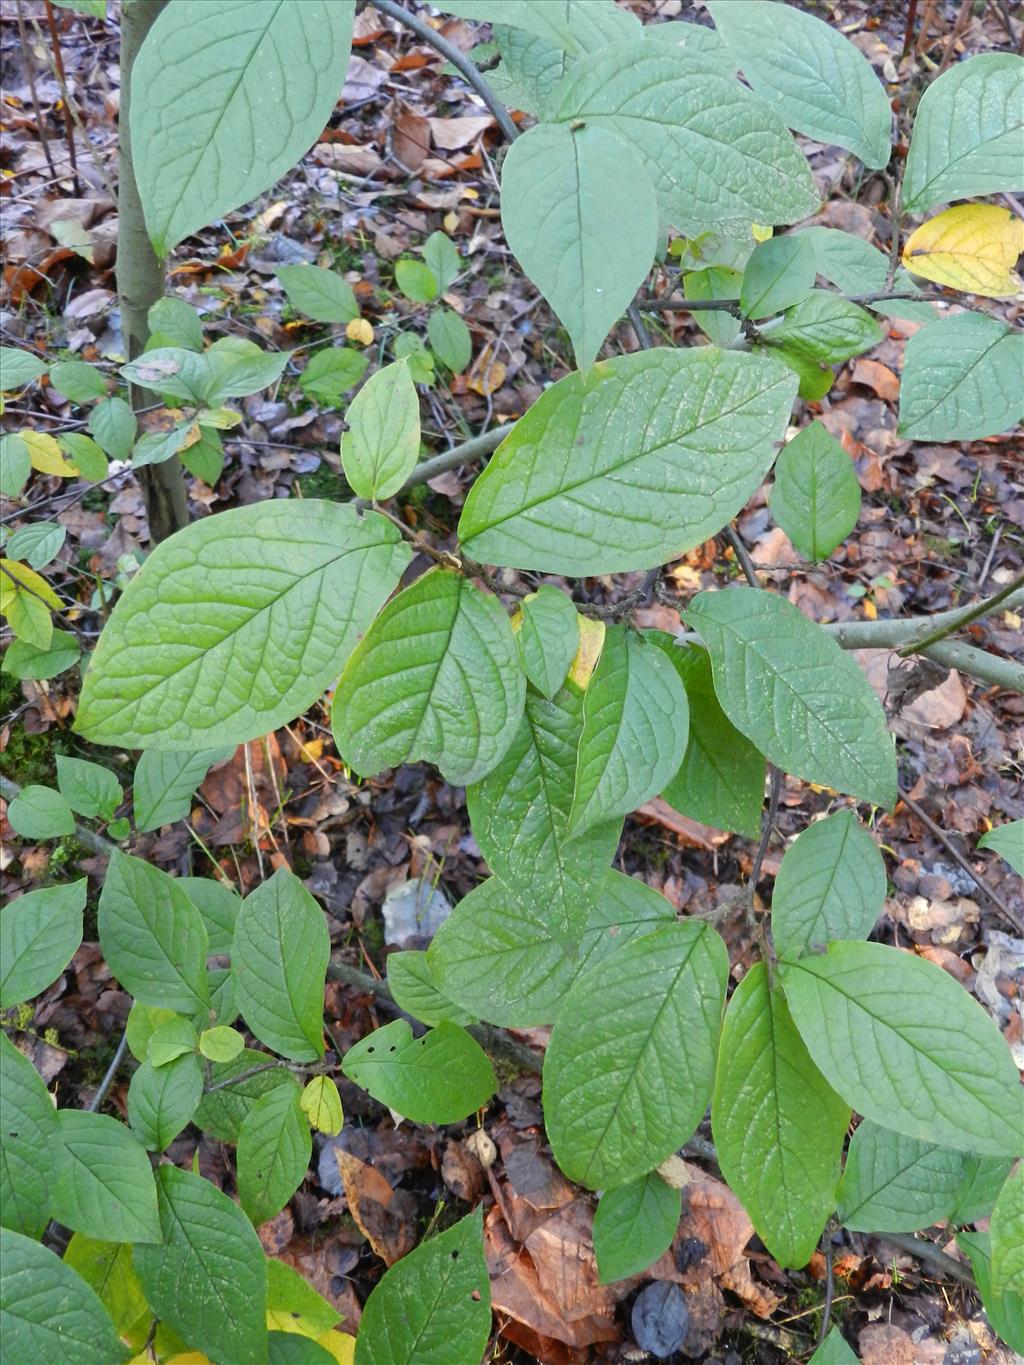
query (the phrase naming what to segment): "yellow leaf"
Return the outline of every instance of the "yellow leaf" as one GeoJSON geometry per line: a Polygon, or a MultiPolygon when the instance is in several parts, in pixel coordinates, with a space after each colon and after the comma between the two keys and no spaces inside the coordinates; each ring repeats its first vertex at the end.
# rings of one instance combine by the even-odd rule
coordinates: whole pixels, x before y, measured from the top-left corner
{"type": "Polygon", "coordinates": [[[568,679],[584,690],[588,685],[599,658],[604,643],[605,629],[603,622],[579,615],[578,619],[580,640],[579,650],[569,670],[568,679]]]}
{"type": "Polygon", "coordinates": [[[315,1076],[308,1082],[300,1098],[300,1104],[311,1126],[317,1130],[331,1136],[337,1135],[341,1131],[344,1119],[341,1099],[336,1083],[328,1076],[315,1076]]]}
{"type": "Polygon", "coordinates": [[[355,1355],[356,1338],[348,1334],[335,1329],[331,1329],[315,1340],[341,1365],[354,1365],[355,1355]]]}
{"type": "Polygon", "coordinates": [[[32,467],[42,473],[70,477],[76,474],[76,467],[67,462],[57,442],[53,437],[34,431],[24,430],[16,433],[28,448],[32,467]]]}
{"type": "Polygon", "coordinates": [[[315,763],[322,757],[325,743],[323,737],[317,737],[303,743],[299,750],[299,757],[302,762],[315,763]]]}
{"type": "Polygon", "coordinates": [[[346,327],[346,336],[350,340],[364,346],[370,345],[374,339],[374,331],[372,325],[364,318],[359,317],[349,321],[346,327]]]}
{"type": "Polygon", "coordinates": [[[6,577],[15,579],[18,584],[57,610],[61,607],[61,600],[42,576],[22,562],[5,558],[2,562],[6,577]]]}
{"type": "Polygon", "coordinates": [[[756,223],[752,223],[751,228],[752,235],[757,242],[760,243],[769,239],[773,236],[773,227],[756,223]]]}
{"type": "Polygon", "coordinates": [[[988,204],[962,204],[946,210],[922,225],[910,236],[903,250],[903,263],[913,274],[952,288],[988,297],[1006,297],[1014,295],[1021,287],[1021,281],[1013,269],[1019,256],[1024,250],[1024,222],[1007,209],[988,204]]]}
{"type": "Polygon", "coordinates": [[[315,1340],[317,1334],[317,1328],[312,1318],[302,1313],[284,1309],[268,1309],[266,1321],[268,1330],[288,1332],[315,1340]]]}
{"type": "MultiPolygon", "coordinates": [[[[197,1351],[189,1351],[185,1353],[180,1353],[166,1360],[165,1365],[212,1365],[208,1357],[197,1351]]],[[[145,1353],[135,1359],[141,1361],[145,1361],[148,1365],[152,1365],[152,1358],[145,1353]]],[[[134,1361],[129,1365],[135,1365],[134,1361]]]]}

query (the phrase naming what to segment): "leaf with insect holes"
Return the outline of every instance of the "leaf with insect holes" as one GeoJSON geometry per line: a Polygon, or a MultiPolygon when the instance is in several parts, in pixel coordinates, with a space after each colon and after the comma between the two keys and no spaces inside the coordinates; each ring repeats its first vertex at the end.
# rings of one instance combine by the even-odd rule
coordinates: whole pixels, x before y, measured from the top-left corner
{"type": "Polygon", "coordinates": [[[375,1099],[418,1123],[444,1124],[456,1122],[486,1104],[498,1086],[491,1063],[477,1042],[461,1027],[446,1020],[419,1038],[414,1038],[408,1021],[399,1019],[373,1032],[347,1051],[341,1064],[345,1075],[368,1091],[375,1099]]]}

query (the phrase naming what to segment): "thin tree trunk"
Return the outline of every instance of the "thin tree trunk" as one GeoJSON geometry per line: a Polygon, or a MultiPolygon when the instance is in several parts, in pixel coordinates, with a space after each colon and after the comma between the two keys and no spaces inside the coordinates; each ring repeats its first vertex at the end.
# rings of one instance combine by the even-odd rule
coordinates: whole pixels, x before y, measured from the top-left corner
{"type": "MultiPolygon", "coordinates": [[[[149,337],[147,317],[149,308],[165,294],[165,267],[154,252],[147,233],[133,165],[130,128],[131,72],[137,55],[150,28],[164,6],[165,0],[135,0],[122,8],[120,67],[119,155],[117,280],[123,333],[128,359],[133,361],[144,349],[149,337]]],[[[177,455],[164,462],[138,470],[153,543],[160,542],[188,524],[188,507],[182,467],[177,455]]],[[[130,396],[133,409],[147,406],[153,397],[145,391],[132,388],[130,396]]]]}

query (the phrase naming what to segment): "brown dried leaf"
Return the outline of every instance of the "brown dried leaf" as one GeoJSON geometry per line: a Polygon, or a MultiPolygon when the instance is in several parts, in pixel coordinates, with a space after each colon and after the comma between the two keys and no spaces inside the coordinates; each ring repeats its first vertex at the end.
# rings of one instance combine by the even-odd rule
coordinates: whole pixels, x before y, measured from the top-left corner
{"type": "Polygon", "coordinates": [[[417,1207],[415,1199],[407,1192],[393,1189],[385,1177],[373,1168],[339,1147],[335,1147],[335,1155],[341,1175],[350,1212],[357,1225],[366,1237],[376,1254],[391,1266],[414,1248],[417,1240],[417,1207]]]}

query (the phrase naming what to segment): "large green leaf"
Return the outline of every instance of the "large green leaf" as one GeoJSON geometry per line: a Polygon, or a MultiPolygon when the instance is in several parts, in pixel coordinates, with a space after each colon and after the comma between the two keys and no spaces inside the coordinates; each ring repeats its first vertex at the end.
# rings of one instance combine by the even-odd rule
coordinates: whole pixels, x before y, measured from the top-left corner
{"type": "Polygon", "coordinates": [[[231,969],[240,1010],[256,1038],[287,1058],[302,1062],[315,1061],[323,1055],[323,997],[331,943],[323,911],[295,875],[283,867],[244,900],[237,916],[231,956],[231,969]]]}
{"type": "Polygon", "coordinates": [[[770,347],[781,347],[799,359],[812,362],[835,363],[860,354],[881,342],[884,334],[878,322],[861,307],[831,292],[814,289],[805,300],[786,310],[780,323],[765,331],[763,339],[770,347]]]}
{"type": "Polygon", "coordinates": [[[751,1218],[759,1236],[780,1265],[798,1267],[807,1264],[835,1207],[841,1155],[851,1111],[816,1068],[794,1025],[781,990],[770,987],[764,963],[753,965],[730,999],[723,1026],[712,1108],[713,1132],[721,1171],[751,1218]]]}
{"type": "Polygon", "coordinates": [[[1019,1163],[1008,1177],[997,1199],[991,1215],[990,1227],[991,1241],[991,1279],[994,1292],[999,1295],[1012,1294],[1024,1298],[1024,1163],[1019,1163]]]}
{"type": "Polygon", "coordinates": [[[347,1051],[341,1064],[345,1074],[381,1102],[415,1122],[434,1124],[455,1123],[485,1105],[498,1087],[491,1062],[476,1041],[461,1026],[442,1020],[437,1027],[416,1039],[407,1020],[397,1019],[367,1036],[347,1051]]]}
{"type": "Polygon", "coordinates": [[[792,223],[816,211],[821,201],[806,161],[776,113],[708,59],[688,55],[665,44],[636,40],[612,43],[574,64],[560,88],[561,101],[553,116],[561,122],[580,122],[615,133],[640,158],[655,188],[663,216],[683,232],[696,234],[713,224],[737,222],[792,223]]]}
{"type": "Polygon", "coordinates": [[[309,1124],[301,1107],[298,1089],[280,1087],[269,1092],[256,1102],[241,1125],[236,1155],[240,1203],[254,1224],[258,1225],[272,1218],[287,1204],[303,1179],[310,1161],[312,1146],[309,1124]]]}
{"type": "Polygon", "coordinates": [[[221,1141],[237,1143],[242,1123],[256,1102],[271,1090],[286,1087],[298,1091],[298,1082],[290,1071],[278,1065],[273,1065],[274,1060],[270,1054],[252,1049],[246,1049],[228,1063],[212,1063],[210,1070],[210,1085],[215,1088],[204,1094],[195,1114],[195,1122],[204,1132],[221,1141]],[[222,1084],[250,1071],[245,1080],[228,1085],[222,1084]]]}
{"type": "Polygon", "coordinates": [[[1019,1078],[1009,1050],[991,1017],[950,975],[932,963],[900,950],[873,943],[831,943],[826,953],[781,964],[780,972],[793,1017],[812,1057],[831,1084],[859,1113],[894,1131],[957,1149],[992,1155],[1018,1155],[1024,1148],[1024,1123],[1019,1078]]]}
{"type": "Polygon", "coordinates": [[[692,921],[671,925],[637,939],[581,975],[567,993],[547,1049],[544,1066],[544,1110],[548,1135],[559,1166],[570,1178],[590,1188],[609,1188],[632,1181],[657,1166],[692,1134],[705,1111],[712,1085],[728,966],[724,943],[709,926],[692,921]]]}
{"type": "Polygon", "coordinates": [[[130,747],[195,751],[207,745],[237,744],[265,734],[304,711],[337,676],[356,642],[394,587],[411,556],[394,526],[373,512],[361,517],[353,507],[316,500],[276,500],[231,510],[193,524],[156,547],[118,602],[103,631],[84,683],[75,726],[93,741],[130,747]]]}
{"type": "Polygon", "coordinates": [[[689,719],[686,694],[681,678],[661,648],[622,625],[608,628],[599,661],[585,693],[583,703],[584,722],[579,744],[574,792],[568,830],[572,839],[602,823],[625,815],[662,790],[679,769],[686,748],[689,719]]]}
{"type": "Polygon", "coordinates": [[[162,1153],[192,1119],[202,1097],[204,1076],[197,1054],[188,1052],[157,1068],[151,1060],[146,1060],[132,1076],[127,1097],[128,1118],[132,1128],[147,1149],[162,1153]]]}
{"type": "Polygon", "coordinates": [[[585,372],[594,361],[609,331],[628,306],[649,271],[657,247],[658,209],[654,190],[642,164],[610,130],[582,122],[536,125],[512,144],[501,170],[502,222],[507,242],[529,279],[537,285],[567,329],[573,345],[578,369],[585,372]]]}
{"type": "Polygon", "coordinates": [[[651,568],[680,555],[720,530],[756,490],[774,459],[774,441],[782,436],[796,390],[796,381],[785,367],[769,358],[705,347],[679,350],[663,348],[600,362],[586,375],[572,374],[547,390],[501,444],[470,492],[458,528],[465,551],[484,562],[578,576],[651,568]]]}
{"type": "Polygon", "coordinates": [[[793,958],[814,952],[832,940],[867,938],[882,911],[887,884],[884,862],[873,838],[850,810],[840,811],[807,827],[785,853],[775,883],[772,901],[772,934],[779,955],[793,958]]]}
{"type": "Polygon", "coordinates": [[[477,1362],[485,1353],[491,1326],[491,1290],[483,1248],[482,1215],[480,1209],[437,1236],[427,1240],[385,1272],[364,1305],[355,1352],[355,1365],[451,1365],[455,1362],[477,1362]]]}
{"type": "Polygon", "coordinates": [[[847,1229],[866,1232],[908,1232],[926,1228],[948,1217],[963,1183],[963,1155],[959,1152],[892,1132],[865,1118],[851,1140],[838,1193],[839,1215],[847,1229]]]}
{"type": "Polygon", "coordinates": [[[679,811],[703,823],[756,838],[760,832],[766,766],[764,758],[727,717],[715,695],[709,652],[696,646],[684,647],[673,645],[666,651],[679,673],[686,691],[690,715],[689,740],[680,768],[662,793],[665,800],[679,811]]]}
{"type": "Polygon", "coordinates": [[[213,7],[202,0],[171,0],[152,27],[132,70],[130,124],[136,174],[150,238],[161,257],[189,234],[251,200],[281,177],[311,146],[327,122],[343,82],[351,41],[355,0],[306,0],[300,5],[282,5],[279,0],[223,0],[213,7]]]}
{"type": "Polygon", "coordinates": [[[81,878],[75,882],[31,891],[9,902],[0,914],[0,1010],[34,998],[58,979],[80,946],[83,935],[83,914],[87,892],[87,879],[81,878]]]}
{"type": "Polygon", "coordinates": [[[805,11],[760,0],[719,0],[707,8],[753,90],[767,102],[789,126],[821,142],[851,149],[870,168],[881,168],[889,161],[892,119],[888,95],[867,60],[849,40],[828,23],[805,11]]]}
{"type": "Polygon", "coordinates": [[[384,500],[397,493],[416,464],[420,446],[419,402],[407,360],[399,360],[376,371],[362,388],[346,411],[347,430],[341,439],[341,457],[347,479],[358,496],[372,500],[384,500]]]}
{"type": "Polygon", "coordinates": [[[981,1232],[962,1232],[957,1237],[957,1245],[969,1258],[980,1296],[990,1323],[1000,1337],[1018,1354],[1024,1355],[1024,1296],[1013,1293],[998,1294],[994,1291],[991,1279],[991,1243],[989,1234],[981,1232]]]}
{"type": "Polygon", "coordinates": [[[56,1150],[60,1141],[55,1110],[43,1081],[31,1063],[10,1041],[5,1033],[0,1032],[0,1225],[34,1238],[42,1235],[50,1216],[50,1196],[55,1174],[56,1150]]]}
{"type": "Polygon", "coordinates": [[[879,805],[893,805],[896,795],[896,770],[894,750],[886,729],[885,712],[856,663],[814,623],[777,594],[745,588],[697,594],[683,616],[701,635],[710,653],[717,697],[730,720],[773,763],[798,777],[833,787],[879,805]]]}
{"type": "Polygon", "coordinates": [[[266,1361],[266,1311],[267,1277],[264,1253],[255,1232],[243,1211],[208,1180],[165,1164],[157,1172],[163,1245],[135,1248],[135,1267],[154,1313],[165,1322],[189,1345],[217,1360],[259,1362],[266,1361]]]}
{"type": "Polygon", "coordinates": [[[111,856],[99,902],[98,929],[104,957],[120,983],[140,1002],[190,1014],[209,1006],[206,966],[208,938],[200,915],[173,877],[143,860],[116,851],[111,856]]]}
{"type": "Polygon", "coordinates": [[[234,748],[225,746],[196,752],[168,752],[151,750],[143,753],[136,766],[133,782],[134,823],[140,832],[153,830],[186,817],[190,813],[192,796],[212,765],[231,756],[234,748]]]}
{"type": "Polygon", "coordinates": [[[680,1220],[682,1204],[681,1191],[669,1185],[654,1171],[643,1177],[605,1192],[600,1198],[593,1222],[593,1241],[601,1283],[609,1283],[642,1272],[662,1255],[671,1244],[680,1220]]]}
{"type": "Polygon", "coordinates": [[[159,1242],[161,1236],[153,1174],[144,1149],[126,1127],[111,1117],[86,1111],[63,1109],[58,1112],[59,1139],[56,1152],[57,1178],[52,1190],[51,1211],[55,1218],[68,1227],[104,1241],[143,1243],[159,1242]]]}
{"type": "Polygon", "coordinates": [[[481,779],[499,762],[513,740],[524,710],[525,684],[508,618],[497,598],[482,591],[458,573],[435,568],[396,596],[381,612],[349,660],[335,694],[331,720],[340,754],[360,775],[368,776],[401,763],[419,760],[435,763],[450,783],[464,785],[481,779]]]}
{"type": "Polygon", "coordinates": [[[745,267],[740,285],[740,307],[746,317],[761,319],[799,303],[811,293],[815,281],[816,263],[813,246],[797,234],[768,238],[757,245],[745,267]]]}
{"type": "Polygon", "coordinates": [[[781,450],[775,466],[775,477],[770,496],[770,506],[773,516],[800,554],[811,560],[826,559],[856,526],[861,506],[861,490],[852,461],[840,444],[819,421],[814,420],[781,450]]]}
{"type": "Polygon", "coordinates": [[[1024,188],[1024,168],[1021,164],[1020,145],[1024,121],[1024,60],[1008,53],[983,53],[952,67],[929,85],[918,107],[903,180],[902,208],[921,214],[937,203],[1024,188]]]}
{"type": "Polygon", "coordinates": [[[542,585],[537,592],[525,596],[513,623],[521,664],[528,679],[545,698],[552,700],[566,681],[567,673],[581,645],[579,618],[570,598],[563,592],[549,585],[542,585]]]}
{"type": "Polygon", "coordinates": [[[437,7],[450,13],[471,19],[517,27],[555,44],[572,54],[592,51],[615,37],[627,37],[639,32],[639,25],[635,17],[619,9],[609,0],[559,0],[555,3],[537,4],[535,0],[446,0],[437,7]]]}
{"type": "Polygon", "coordinates": [[[1024,337],[998,319],[982,313],[963,313],[933,321],[910,338],[905,349],[899,411],[899,434],[911,439],[948,441],[977,439],[1010,430],[1024,413],[1020,376],[1024,367],[1024,337]]]}
{"type": "Polygon", "coordinates": [[[107,1313],[93,1289],[51,1251],[35,1241],[5,1228],[0,1233],[0,1330],[4,1362],[59,1362],[63,1365],[118,1365],[132,1354],[121,1341],[107,1313]]]}

